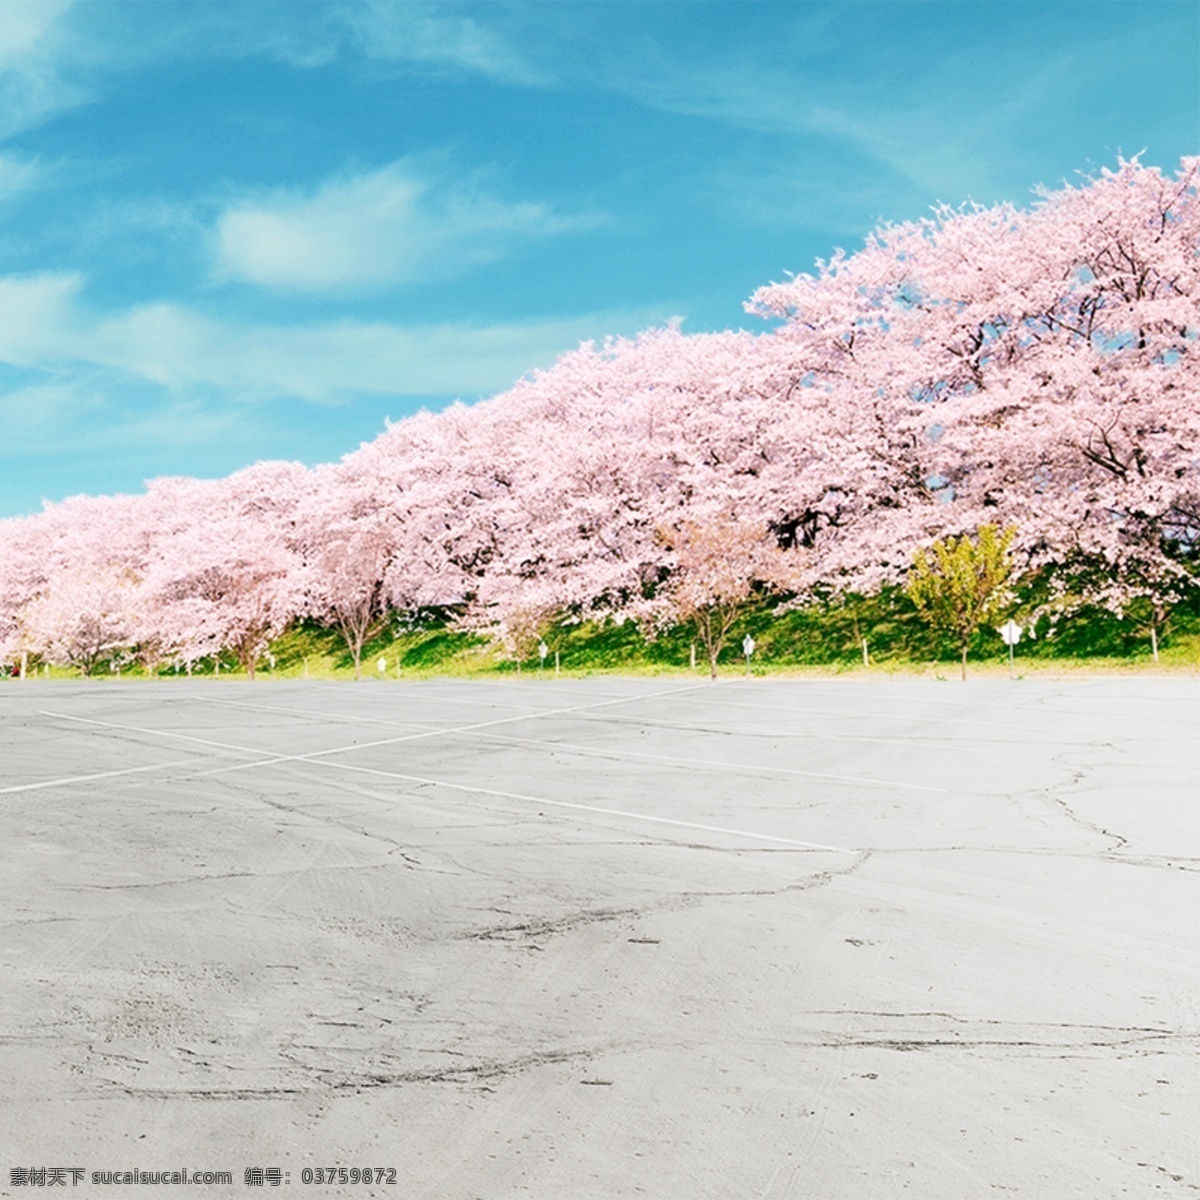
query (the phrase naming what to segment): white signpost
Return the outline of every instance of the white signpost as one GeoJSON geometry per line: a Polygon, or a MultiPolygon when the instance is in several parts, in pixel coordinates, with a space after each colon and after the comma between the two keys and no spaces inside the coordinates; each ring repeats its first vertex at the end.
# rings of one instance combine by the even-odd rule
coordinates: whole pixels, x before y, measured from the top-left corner
{"type": "Polygon", "coordinates": [[[742,647],[745,660],[745,672],[747,676],[750,674],[750,659],[756,647],[756,643],[753,637],[748,633],[743,640],[742,647]]]}
{"type": "Polygon", "coordinates": [[[1014,666],[1014,647],[1020,641],[1022,634],[1022,627],[1017,624],[1010,618],[998,631],[1008,648],[1009,670],[1010,679],[1015,677],[1014,666]]]}
{"type": "Polygon", "coordinates": [[[544,640],[540,640],[538,647],[538,651],[541,669],[544,669],[546,659],[549,653],[549,649],[544,640]]]}

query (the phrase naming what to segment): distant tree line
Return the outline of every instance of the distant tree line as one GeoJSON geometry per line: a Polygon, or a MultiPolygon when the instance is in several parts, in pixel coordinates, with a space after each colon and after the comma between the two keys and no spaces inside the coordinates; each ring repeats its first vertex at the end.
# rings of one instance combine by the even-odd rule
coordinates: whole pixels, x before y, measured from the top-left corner
{"type": "Polygon", "coordinates": [[[1133,161],[1041,197],[1032,207],[941,208],[926,220],[876,229],[858,254],[837,254],[813,273],[759,289],[746,307],[770,323],[765,331],[686,335],[674,326],[579,349],[487,402],[412,416],[333,465],[260,463],[219,481],[157,478],[139,496],[75,497],[31,517],[0,522],[0,660],[72,664],[87,674],[106,661],[188,665],[225,652],[252,676],[273,638],[301,618],[338,628],[355,663],[387,615],[438,606],[522,657],[533,634],[564,621],[634,620],[650,636],[688,620],[713,665],[743,606],[773,594],[786,604],[905,586],[915,606],[966,648],[973,631],[1011,609],[1019,589],[1028,615],[1060,616],[1086,605],[1141,614],[1154,648],[1174,608],[1195,596],[1200,529],[1200,159],[1185,159],[1172,175],[1133,161]]]}

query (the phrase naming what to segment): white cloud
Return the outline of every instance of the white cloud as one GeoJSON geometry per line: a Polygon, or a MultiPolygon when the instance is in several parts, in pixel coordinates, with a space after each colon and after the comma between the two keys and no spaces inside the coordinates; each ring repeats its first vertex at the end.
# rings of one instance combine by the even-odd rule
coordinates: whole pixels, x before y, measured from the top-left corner
{"type": "Polygon", "coordinates": [[[503,201],[488,193],[477,180],[454,184],[428,166],[407,158],[375,172],[329,180],[311,194],[285,193],[228,208],[218,220],[215,235],[216,275],[284,291],[311,292],[363,290],[453,276],[504,255],[518,241],[594,226],[602,219],[594,215],[560,216],[543,203],[503,201]]]}
{"type": "Polygon", "coordinates": [[[484,75],[500,82],[522,85],[539,85],[544,79],[494,26],[483,24],[474,17],[452,11],[450,7],[417,0],[362,0],[342,10],[361,51],[370,59],[407,63],[484,75]]]}
{"type": "Polygon", "coordinates": [[[582,341],[632,333],[669,315],[654,311],[592,313],[568,318],[485,325],[457,323],[403,326],[381,322],[340,321],[302,325],[248,325],[215,319],[181,305],[147,305],[109,314],[93,314],[81,300],[82,280],[77,274],[0,278],[0,362],[24,369],[53,371],[62,379],[73,370],[106,369],[183,394],[217,394],[225,400],[258,401],[297,399],[314,403],[334,403],[358,395],[393,396],[476,396],[503,390],[533,367],[546,366],[582,341]]]}
{"type": "Polygon", "coordinates": [[[79,339],[77,298],[82,286],[82,277],[74,273],[46,273],[41,275],[0,277],[0,361],[22,368],[50,364],[60,358],[74,356],[66,349],[79,339]]]}
{"type": "Polygon", "coordinates": [[[76,382],[55,381],[20,386],[0,394],[0,415],[5,431],[4,444],[6,454],[36,450],[41,453],[61,448],[63,431],[79,424],[81,418],[101,407],[87,387],[76,382]]]}
{"type": "Polygon", "coordinates": [[[965,200],[970,193],[989,193],[995,186],[995,162],[975,149],[977,126],[999,123],[1000,106],[990,114],[977,103],[967,111],[954,111],[951,105],[893,95],[881,97],[868,88],[821,86],[802,74],[757,66],[708,70],[675,70],[631,81],[626,88],[651,107],[712,120],[740,128],[791,139],[818,139],[821,145],[842,147],[879,165],[908,185],[951,201],[965,200]]]}
{"type": "Polygon", "coordinates": [[[0,7],[0,69],[8,69],[18,63],[23,63],[43,49],[61,16],[72,7],[73,0],[6,0],[0,7]]]}
{"type": "Polygon", "coordinates": [[[97,369],[66,379],[40,383],[17,383],[8,390],[0,384],[0,417],[5,433],[0,445],[0,517],[35,510],[38,498],[57,498],[87,490],[132,490],[145,477],[171,470],[219,476],[243,464],[246,445],[268,446],[279,443],[280,434],[265,411],[249,413],[237,405],[217,405],[187,396],[164,396],[149,389],[130,389],[128,378],[116,379],[97,369]]]}
{"type": "Polygon", "coordinates": [[[4,0],[0,5],[0,137],[11,136],[35,126],[49,116],[86,101],[86,91],[64,80],[59,72],[59,62],[67,51],[64,17],[73,6],[73,0],[4,0]]]}
{"type": "Polygon", "coordinates": [[[138,310],[104,322],[95,339],[93,353],[98,360],[175,389],[216,388],[235,396],[258,399],[295,398],[311,402],[332,402],[357,394],[394,395],[480,395],[504,389],[535,365],[547,365],[586,338],[602,336],[618,325],[628,333],[629,318],[620,314],[484,326],[453,324],[404,327],[383,323],[346,322],[298,327],[264,326],[246,329],[211,320],[181,307],[163,306],[138,310]]]}
{"type": "Polygon", "coordinates": [[[6,200],[33,189],[43,182],[46,171],[37,160],[26,159],[10,154],[0,153],[0,201],[6,200]]]}

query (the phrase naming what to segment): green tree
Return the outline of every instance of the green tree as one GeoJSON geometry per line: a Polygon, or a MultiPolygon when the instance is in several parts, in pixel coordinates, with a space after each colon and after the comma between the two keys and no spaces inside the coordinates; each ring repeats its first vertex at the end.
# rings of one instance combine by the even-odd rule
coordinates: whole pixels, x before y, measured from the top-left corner
{"type": "Polygon", "coordinates": [[[955,639],[961,651],[961,670],[964,681],[970,639],[981,626],[995,622],[1011,600],[1011,586],[1014,568],[1010,550],[1016,531],[1010,528],[1003,531],[994,526],[982,526],[975,536],[948,537],[916,552],[905,590],[925,622],[955,639]]]}

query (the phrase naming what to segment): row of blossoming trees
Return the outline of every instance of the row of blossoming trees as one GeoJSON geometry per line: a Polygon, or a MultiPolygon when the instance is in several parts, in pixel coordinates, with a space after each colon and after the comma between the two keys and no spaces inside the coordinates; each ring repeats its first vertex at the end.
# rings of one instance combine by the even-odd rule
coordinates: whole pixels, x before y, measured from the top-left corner
{"type": "Polygon", "coordinates": [[[231,652],[250,674],[272,638],[301,616],[339,626],[356,658],[382,613],[441,605],[515,645],[548,617],[632,616],[653,629],[758,586],[800,596],[810,589],[865,592],[902,578],[919,546],[985,526],[1015,529],[1018,563],[1053,577],[1057,591],[1117,607],[1141,596],[1162,616],[1195,583],[1190,568],[1200,529],[1200,159],[1185,160],[1173,177],[1131,160],[1079,186],[1044,195],[1033,207],[945,209],[920,222],[877,229],[861,252],[822,263],[816,273],[760,289],[746,307],[773,322],[766,332],[686,335],[670,327],[574,352],[487,402],[415,415],[331,466],[261,463],[222,480],[156,479],[141,496],[78,497],[0,526],[0,657],[76,664],[85,671],[121,653],[153,666],[231,652]]]}

